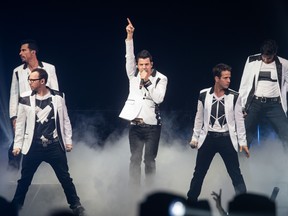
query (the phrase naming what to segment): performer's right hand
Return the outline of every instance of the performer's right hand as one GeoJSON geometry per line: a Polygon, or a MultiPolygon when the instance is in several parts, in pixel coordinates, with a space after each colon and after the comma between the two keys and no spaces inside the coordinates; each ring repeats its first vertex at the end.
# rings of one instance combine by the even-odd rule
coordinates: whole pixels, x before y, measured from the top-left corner
{"type": "Polygon", "coordinates": [[[248,115],[245,111],[243,114],[244,119],[247,115],[248,115]]]}
{"type": "Polygon", "coordinates": [[[246,109],[244,108],[242,108],[243,117],[245,118],[247,115],[246,109]]]}
{"type": "Polygon", "coordinates": [[[191,140],[189,144],[192,149],[197,148],[198,144],[198,142],[194,140],[191,140]]]}

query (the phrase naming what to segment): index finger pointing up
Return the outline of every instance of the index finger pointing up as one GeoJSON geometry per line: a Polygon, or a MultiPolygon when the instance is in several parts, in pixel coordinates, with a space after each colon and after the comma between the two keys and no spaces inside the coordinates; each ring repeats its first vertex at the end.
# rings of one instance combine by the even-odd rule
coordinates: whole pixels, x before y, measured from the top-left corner
{"type": "Polygon", "coordinates": [[[127,20],[129,24],[129,25],[133,26],[133,25],[129,18],[127,18],[127,20]]]}

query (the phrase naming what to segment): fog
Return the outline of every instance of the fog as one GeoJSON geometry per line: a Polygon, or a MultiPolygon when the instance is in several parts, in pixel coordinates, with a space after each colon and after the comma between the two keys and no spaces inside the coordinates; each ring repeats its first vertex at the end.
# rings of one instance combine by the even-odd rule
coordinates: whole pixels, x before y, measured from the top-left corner
{"type": "MultiPolygon", "coordinates": [[[[78,128],[74,129],[74,147],[71,153],[67,153],[71,176],[75,184],[79,196],[88,216],[137,216],[139,212],[139,204],[145,200],[149,194],[162,191],[172,193],[186,198],[187,193],[194,169],[197,150],[190,148],[187,144],[189,140],[185,140],[180,136],[172,136],[175,131],[172,125],[166,125],[162,134],[157,161],[157,172],[153,183],[145,185],[145,176],[143,175],[141,187],[137,189],[129,186],[128,170],[130,157],[127,128],[112,133],[106,138],[104,147],[91,147],[87,140],[91,139],[95,142],[95,134],[91,135],[91,131],[87,130],[80,135],[78,128]],[[170,137],[166,137],[170,130],[170,137]]],[[[251,158],[246,158],[243,152],[239,154],[241,167],[248,191],[270,196],[274,186],[281,188],[276,199],[278,215],[288,215],[287,198],[288,191],[287,159],[282,146],[274,136],[268,136],[266,140],[261,140],[261,145],[253,145],[250,150],[251,158]]],[[[51,210],[61,208],[68,208],[64,193],[51,167],[47,163],[42,163],[35,175],[26,197],[23,209],[20,212],[20,216],[49,216],[51,210]]],[[[218,192],[222,188],[222,206],[227,210],[229,201],[234,197],[234,189],[221,157],[217,153],[205,178],[199,199],[208,199],[215,216],[219,215],[211,195],[212,191],[218,192]]],[[[1,146],[1,177],[0,194],[9,200],[13,198],[20,172],[7,171],[7,147],[1,146]]],[[[188,132],[187,137],[192,136],[188,132]]]]}

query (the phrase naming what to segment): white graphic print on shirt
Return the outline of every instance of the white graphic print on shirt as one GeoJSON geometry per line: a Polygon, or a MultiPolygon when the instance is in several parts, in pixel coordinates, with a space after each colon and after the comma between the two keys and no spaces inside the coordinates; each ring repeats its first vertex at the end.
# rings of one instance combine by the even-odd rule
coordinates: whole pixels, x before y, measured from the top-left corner
{"type": "Polygon", "coordinates": [[[223,131],[227,131],[228,129],[227,123],[225,115],[225,105],[224,96],[217,98],[214,95],[213,98],[210,118],[209,127],[214,131],[219,131],[219,132],[223,131]]]}

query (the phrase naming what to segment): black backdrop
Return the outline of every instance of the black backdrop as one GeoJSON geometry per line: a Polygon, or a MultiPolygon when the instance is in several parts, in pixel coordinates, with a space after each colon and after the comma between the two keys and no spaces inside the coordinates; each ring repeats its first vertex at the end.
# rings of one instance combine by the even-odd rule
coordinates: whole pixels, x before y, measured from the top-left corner
{"type": "Polygon", "coordinates": [[[233,69],[231,88],[238,90],[244,64],[248,55],[259,52],[259,47],[263,40],[269,38],[275,39],[279,45],[279,55],[288,59],[288,32],[287,25],[288,17],[287,2],[278,0],[265,5],[263,1],[253,3],[246,1],[226,3],[219,1],[207,1],[200,3],[184,3],[180,2],[163,4],[148,1],[141,2],[139,7],[133,3],[110,3],[99,5],[83,1],[76,3],[72,3],[67,1],[30,3],[26,2],[12,4],[0,8],[1,27],[0,40],[1,130],[1,139],[3,144],[8,131],[8,102],[12,71],[17,66],[21,64],[19,56],[19,43],[22,39],[29,38],[36,39],[40,46],[39,58],[55,65],[61,91],[65,92],[68,108],[71,115],[72,122],[78,129],[79,119],[84,119],[85,114],[99,116],[100,112],[103,120],[94,120],[94,128],[104,139],[113,131],[127,125],[122,121],[117,117],[128,94],[128,80],[125,74],[125,46],[124,42],[126,35],[125,28],[127,24],[126,17],[130,18],[136,28],[134,37],[136,53],[142,49],[148,49],[154,57],[155,68],[167,75],[169,82],[165,100],[161,106],[165,121],[172,122],[178,137],[180,131],[184,133],[183,137],[189,137],[196,109],[196,104],[199,90],[212,85],[211,69],[216,63],[223,62],[231,65],[233,69]]]}

